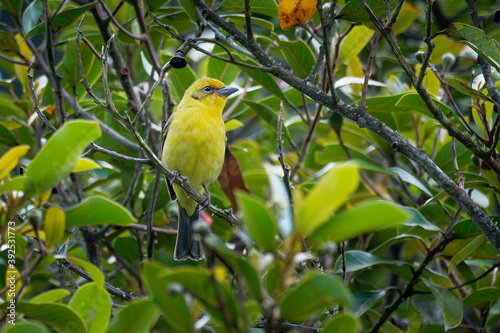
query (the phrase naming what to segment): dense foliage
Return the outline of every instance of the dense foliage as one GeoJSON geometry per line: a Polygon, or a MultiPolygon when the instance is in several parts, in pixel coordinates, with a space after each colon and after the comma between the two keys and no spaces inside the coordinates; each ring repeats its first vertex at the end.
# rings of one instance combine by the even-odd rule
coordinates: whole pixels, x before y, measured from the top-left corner
{"type": "MultiPolygon", "coordinates": [[[[278,331],[325,332],[391,332],[500,331],[500,284],[497,280],[500,235],[495,216],[499,212],[500,162],[497,146],[500,136],[500,43],[500,12],[495,1],[394,0],[304,1],[298,9],[293,1],[255,0],[64,0],[0,0],[0,195],[0,282],[1,332],[189,332],[278,331]],[[170,201],[164,179],[173,176],[159,161],[164,125],[190,83],[204,75],[241,89],[229,99],[223,114],[228,134],[227,164],[218,182],[209,187],[213,200],[196,229],[204,245],[205,261],[176,262],[172,258],[177,222],[176,204],[170,201]]],[[[203,198],[186,180],[175,179],[197,202],[203,198]]]]}

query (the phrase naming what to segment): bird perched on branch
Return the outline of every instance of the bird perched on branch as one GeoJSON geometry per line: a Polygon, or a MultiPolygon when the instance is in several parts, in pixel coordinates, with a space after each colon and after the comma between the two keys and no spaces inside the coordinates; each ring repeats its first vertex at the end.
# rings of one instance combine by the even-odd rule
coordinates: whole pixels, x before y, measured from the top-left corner
{"type": "Polygon", "coordinates": [[[191,184],[199,191],[205,190],[205,195],[201,206],[187,195],[179,185],[167,182],[172,200],[177,198],[179,210],[178,230],[174,256],[174,260],[184,260],[188,259],[199,260],[203,258],[203,254],[200,240],[193,235],[193,225],[200,217],[200,211],[210,204],[210,195],[206,187],[214,182],[220,173],[224,160],[226,141],[225,127],[222,113],[227,97],[239,89],[224,86],[221,81],[210,78],[203,78],[194,82],[186,91],[176,111],[170,118],[167,124],[167,133],[163,149],[162,162],[178,176],[187,177],[191,184]]]}

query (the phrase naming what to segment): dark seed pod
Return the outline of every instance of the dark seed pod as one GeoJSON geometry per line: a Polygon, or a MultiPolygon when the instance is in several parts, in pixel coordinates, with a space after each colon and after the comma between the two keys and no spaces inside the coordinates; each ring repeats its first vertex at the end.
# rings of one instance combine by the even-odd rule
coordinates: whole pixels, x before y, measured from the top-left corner
{"type": "Polygon", "coordinates": [[[170,59],[170,64],[173,68],[177,68],[178,69],[186,67],[187,63],[186,59],[184,57],[183,51],[179,50],[178,50],[176,54],[170,59]]]}

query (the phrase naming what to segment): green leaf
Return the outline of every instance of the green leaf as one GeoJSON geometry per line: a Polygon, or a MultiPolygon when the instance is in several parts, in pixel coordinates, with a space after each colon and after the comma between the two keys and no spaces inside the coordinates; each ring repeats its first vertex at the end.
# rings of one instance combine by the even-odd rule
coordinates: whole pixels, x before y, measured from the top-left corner
{"type": "Polygon", "coordinates": [[[158,10],[162,8],[169,0],[148,0],[146,1],[149,9],[153,12],[158,10]]]}
{"type": "MultiPolygon", "coordinates": [[[[339,17],[352,22],[361,22],[361,23],[370,21],[369,17],[361,2],[359,1],[349,1],[342,9],[339,15],[339,17]]],[[[371,9],[374,14],[378,18],[385,16],[386,12],[385,0],[366,0],[366,2],[371,9]]],[[[396,0],[390,0],[391,7],[395,5],[396,0]]]]}
{"type": "MultiPolygon", "coordinates": [[[[235,65],[209,56],[207,67],[207,76],[213,78],[217,79],[221,81],[227,85],[231,83],[236,79],[240,72],[239,68],[235,65]]],[[[219,55],[227,56],[227,53],[219,46],[215,46],[212,52],[219,55]]]]}
{"type": "Polygon", "coordinates": [[[417,210],[413,208],[409,207],[401,207],[411,216],[408,220],[404,222],[404,225],[412,227],[419,227],[425,230],[440,232],[441,230],[436,226],[431,223],[417,210]]]}
{"type": "Polygon", "coordinates": [[[142,270],[144,277],[144,282],[150,296],[159,308],[163,314],[165,319],[176,332],[189,332],[193,330],[194,321],[185,301],[183,294],[174,294],[169,290],[175,285],[171,284],[174,282],[167,277],[168,270],[167,268],[156,263],[146,262],[142,270]]]}
{"type": "Polygon", "coordinates": [[[331,240],[337,242],[343,240],[347,240],[364,233],[373,232],[381,228],[388,227],[393,227],[406,221],[410,216],[402,207],[387,201],[374,201],[366,202],[358,205],[333,217],[329,222],[322,225],[313,232],[309,239],[312,243],[316,244],[331,240]]]}
{"type": "Polygon", "coordinates": [[[358,318],[375,305],[380,300],[386,295],[386,290],[382,289],[383,290],[372,290],[359,292],[352,295],[353,299],[353,303],[351,309],[354,313],[355,317],[358,318]]]}
{"type": "MultiPolygon", "coordinates": [[[[334,144],[325,144],[322,150],[314,153],[314,158],[315,162],[321,165],[325,165],[332,162],[345,162],[348,158],[345,151],[341,145],[336,143],[334,144]]],[[[344,144],[349,149],[352,158],[361,161],[368,163],[372,165],[376,165],[377,163],[367,152],[353,147],[349,144],[344,144]]],[[[385,169],[380,169],[380,171],[385,171],[385,169]]],[[[359,165],[357,162],[354,164],[359,165]]]]}
{"type": "Polygon", "coordinates": [[[223,320],[218,304],[220,298],[225,304],[227,318],[234,323],[237,319],[238,313],[236,303],[227,285],[223,284],[215,279],[207,269],[203,269],[199,267],[194,267],[182,266],[167,271],[166,278],[169,281],[174,282],[182,285],[186,291],[190,292],[193,296],[197,298],[205,305],[208,312],[218,320],[223,320]],[[216,282],[218,290],[216,293],[214,285],[216,282]]]}
{"type": "Polygon", "coordinates": [[[0,51],[5,53],[9,53],[13,55],[17,55],[19,52],[19,47],[17,42],[15,38],[10,32],[4,31],[0,31],[0,51]]]}
{"type": "Polygon", "coordinates": [[[0,188],[0,193],[10,192],[15,190],[16,191],[22,191],[25,195],[29,197],[34,196],[38,193],[36,186],[32,179],[26,176],[18,176],[3,184],[0,188]]]}
{"type": "Polygon", "coordinates": [[[96,286],[96,283],[89,283],[82,286],[75,292],[68,305],[81,315],[84,320],[86,321],[89,333],[96,333],[105,332],[111,315],[111,299],[108,292],[104,288],[96,286]]]}
{"type": "Polygon", "coordinates": [[[475,98],[479,99],[493,103],[493,101],[488,97],[481,92],[471,88],[466,84],[460,80],[455,78],[452,78],[448,79],[447,84],[452,87],[464,94],[473,98],[475,98]]]}
{"type": "Polygon", "coordinates": [[[489,40],[483,30],[466,24],[460,23],[452,23],[452,28],[447,30],[448,34],[457,35],[465,39],[466,40],[461,42],[469,46],[489,63],[493,66],[500,72],[500,49],[498,44],[493,40],[489,40]]]}
{"type": "Polygon", "coordinates": [[[284,238],[288,237],[293,231],[293,221],[292,212],[290,204],[290,200],[288,192],[284,183],[283,179],[274,173],[272,167],[267,167],[266,171],[268,175],[271,191],[271,196],[270,200],[273,206],[274,216],[276,216],[278,229],[283,237],[284,238]]]}
{"type": "MultiPolygon", "coordinates": [[[[273,17],[277,17],[278,15],[276,2],[273,0],[251,0],[250,2],[251,12],[265,15],[273,17]]],[[[219,10],[230,12],[235,12],[244,13],[244,6],[242,1],[238,0],[225,0],[220,4],[219,10]]]]}
{"type": "MultiPolygon", "coordinates": [[[[72,40],[65,44],[63,53],[64,55],[61,64],[60,68],[63,78],[63,83],[68,84],[72,92],[80,83],[81,79],[82,79],[78,61],[78,56],[76,46],[76,40],[72,40]]],[[[83,67],[85,73],[89,73],[91,69],[96,58],[94,54],[90,48],[81,40],[80,45],[81,56],[83,67]]]]}
{"type": "Polygon", "coordinates": [[[33,304],[42,303],[52,303],[57,301],[71,294],[68,290],[59,288],[57,289],[53,289],[45,292],[36,296],[31,299],[30,298],[30,303],[35,303],[33,304]]]}
{"type": "Polygon", "coordinates": [[[363,25],[358,25],[353,28],[348,34],[342,42],[340,49],[338,64],[343,64],[347,60],[353,57],[358,55],[360,51],[364,48],[371,39],[375,31],[363,25]]]}
{"type": "MultiPolygon", "coordinates": [[[[367,252],[355,250],[345,252],[346,272],[352,272],[376,265],[394,265],[401,266],[406,264],[401,261],[383,257],[373,255],[367,252]]],[[[337,273],[342,273],[342,267],[341,258],[338,259],[335,265],[334,272],[337,273]]]]}
{"type": "MultiPolygon", "coordinates": [[[[442,171],[451,176],[454,172],[454,167],[453,156],[451,147],[453,142],[449,141],[444,145],[439,150],[434,159],[434,163],[440,167],[442,171]]],[[[464,168],[466,166],[471,164],[471,160],[472,152],[468,149],[461,143],[456,140],[455,147],[457,162],[460,168],[464,168]]]]}
{"type": "MultiPolygon", "coordinates": [[[[62,11],[52,20],[52,28],[62,27],[69,24],[73,22],[78,18],[97,4],[97,1],[74,8],[69,8],[62,11]]],[[[24,37],[25,40],[30,38],[34,36],[45,32],[46,26],[45,22],[42,22],[26,33],[24,37]]],[[[4,1],[9,1],[7,0],[1,0],[4,1]]]]}
{"type": "Polygon", "coordinates": [[[5,10],[13,16],[17,20],[18,17],[23,5],[23,1],[15,0],[0,0],[0,3],[5,10]]]}
{"type": "Polygon", "coordinates": [[[301,278],[297,285],[286,293],[280,305],[281,311],[281,318],[294,323],[298,323],[303,321],[315,314],[322,313],[327,308],[331,307],[336,304],[347,306],[351,303],[350,295],[339,277],[335,276],[327,275],[315,272],[311,272],[301,278]]]}
{"type": "Polygon", "coordinates": [[[172,93],[176,101],[180,101],[184,95],[184,93],[195,80],[196,82],[196,77],[189,65],[181,69],[172,68],[169,72],[167,79],[172,90],[172,93]]]}
{"type": "MultiPolygon", "coordinates": [[[[221,18],[222,17],[227,21],[232,21],[238,24],[244,25],[246,22],[245,15],[243,14],[220,14],[221,18]]],[[[265,28],[270,31],[274,31],[274,26],[272,22],[272,21],[252,16],[251,20],[253,25],[258,25],[265,28]]]]}
{"type": "Polygon", "coordinates": [[[500,299],[500,287],[486,287],[484,288],[478,289],[473,292],[463,299],[463,308],[467,307],[480,304],[485,302],[492,301],[500,299]]]}
{"type": "Polygon", "coordinates": [[[129,225],[136,222],[136,220],[130,212],[123,206],[105,197],[99,196],[93,196],[87,198],[80,204],[66,211],[66,227],[101,224],[124,225],[122,226],[129,225]]]}
{"type": "Polygon", "coordinates": [[[151,332],[154,325],[155,324],[160,313],[161,312],[152,299],[142,299],[128,304],[124,307],[120,309],[114,317],[108,328],[107,333],[137,332],[151,332]]]}
{"type": "Polygon", "coordinates": [[[2,333],[50,333],[50,331],[43,323],[36,321],[32,320],[29,320],[25,321],[16,321],[16,325],[8,325],[3,331],[2,329],[2,333]]]}
{"type": "Polygon", "coordinates": [[[315,63],[315,59],[313,54],[311,50],[307,44],[302,40],[298,40],[293,42],[289,42],[283,41],[277,38],[281,51],[287,63],[295,74],[300,78],[304,79],[308,76],[312,69],[315,63]]]}
{"type": "Polygon", "coordinates": [[[273,252],[276,249],[277,243],[276,239],[277,231],[276,223],[272,215],[269,210],[261,199],[240,191],[241,192],[236,192],[236,195],[238,206],[242,213],[242,222],[248,231],[250,236],[257,245],[265,251],[273,252]]]}
{"type": "Polygon", "coordinates": [[[49,207],[46,212],[45,216],[45,220],[44,229],[46,236],[46,245],[49,249],[53,248],[56,244],[60,244],[64,236],[65,224],[65,215],[64,211],[59,208],[55,207],[49,207]]]}
{"type": "MultiPolygon", "coordinates": [[[[248,105],[253,111],[267,123],[274,128],[276,128],[278,119],[278,115],[274,111],[264,104],[247,100],[243,100],[244,104],[248,105]]],[[[287,127],[283,125],[283,135],[288,139],[290,139],[290,135],[287,127]]]]}
{"type": "Polygon", "coordinates": [[[420,329],[422,320],[422,316],[420,312],[416,308],[413,303],[413,299],[408,299],[408,319],[409,321],[407,333],[418,333],[420,329]]]}
{"type": "Polygon", "coordinates": [[[26,175],[34,181],[40,193],[42,193],[55,186],[63,179],[68,177],[84,150],[90,142],[100,137],[101,131],[97,122],[83,120],[67,121],[60,129],[53,134],[35,157],[27,168],[26,175]]]}
{"type": "Polygon", "coordinates": [[[345,164],[339,164],[335,166],[324,175],[309,193],[304,202],[301,210],[297,212],[296,229],[301,235],[308,235],[312,233],[319,227],[326,222],[331,215],[341,206],[346,202],[348,196],[354,192],[358,188],[359,180],[359,172],[356,165],[347,163],[345,164]]]}
{"type": "Polygon", "coordinates": [[[355,333],[360,332],[359,326],[359,322],[355,316],[349,311],[345,311],[337,314],[328,322],[321,331],[323,333],[336,333],[340,332],[345,333],[355,333]]]}
{"type": "Polygon", "coordinates": [[[402,169],[397,167],[392,167],[387,170],[390,174],[398,175],[401,179],[403,181],[416,187],[431,197],[433,197],[433,196],[429,189],[423,184],[415,177],[405,170],[402,169]]]}
{"type": "Polygon", "coordinates": [[[402,8],[393,27],[394,31],[394,35],[397,36],[401,33],[405,31],[412,26],[416,19],[417,20],[421,13],[422,9],[406,2],[404,2],[402,8]]]}
{"type": "MultiPolygon", "coordinates": [[[[37,304],[33,304],[29,302],[17,300],[16,305],[16,312],[21,313],[33,319],[37,319],[55,328],[57,331],[64,332],[68,331],[68,323],[71,323],[71,333],[86,333],[87,329],[82,317],[72,309],[66,305],[53,303],[37,304]]],[[[6,302],[0,305],[0,310],[4,311],[11,302],[6,302]]]]}
{"type": "Polygon", "coordinates": [[[24,32],[28,32],[32,30],[36,25],[37,24],[43,10],[43,5],[41,0],[36,0],[33,2],[27,7],[22,16],[22,23],[24,32]]]}
{"type": "Polygon", "coordinates": [[[462,303],[460,299],[451,291],[426,279],[422,278],[422,280],[429,288],[432,294],[437,301],[443,313],[445,328],[446,331],[451,328],[457,327],[461,322],[463,314],[462,303]]]}
{"type": "Polygon", "coordinates": [[[191,0],[179,0],[180,5],[181,5],[188,16],[193,22],[199,22],[198,14],[196,8],[191,0]]]}
{"type": "Polygon", "coordinates": [[[460,263],[465,260],[477,250],[481,245],[487,241],[486,237],[484,234],[477,237],[476,237],[466,246],[451,259],[449,263],[448,274],[451,274],[451,271],[460,263]]]}

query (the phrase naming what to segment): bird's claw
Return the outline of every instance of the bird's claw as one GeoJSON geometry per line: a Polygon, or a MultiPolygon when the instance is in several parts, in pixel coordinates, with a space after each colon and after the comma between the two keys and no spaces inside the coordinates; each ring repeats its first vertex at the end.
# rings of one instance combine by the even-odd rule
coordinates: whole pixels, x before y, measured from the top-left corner
{"type": "Polygon", "coordinates": [[[203,185],[204,191],[205,189],[205,194],[199,204],[199,209],[198,207],[197,211],[201,211],[208,207],[211,203],[211,196],[208,190],[205,185],[203,185]]]}
{"type": "Polygon", "coordinates": [[[175,180],[176,181],[180,181],[181,182],[188,179],[188,177],[182,176],[177,170],[173,170],[172,173],[172,178],[170,180],[170,184],[173,184],[175,180]]]}

